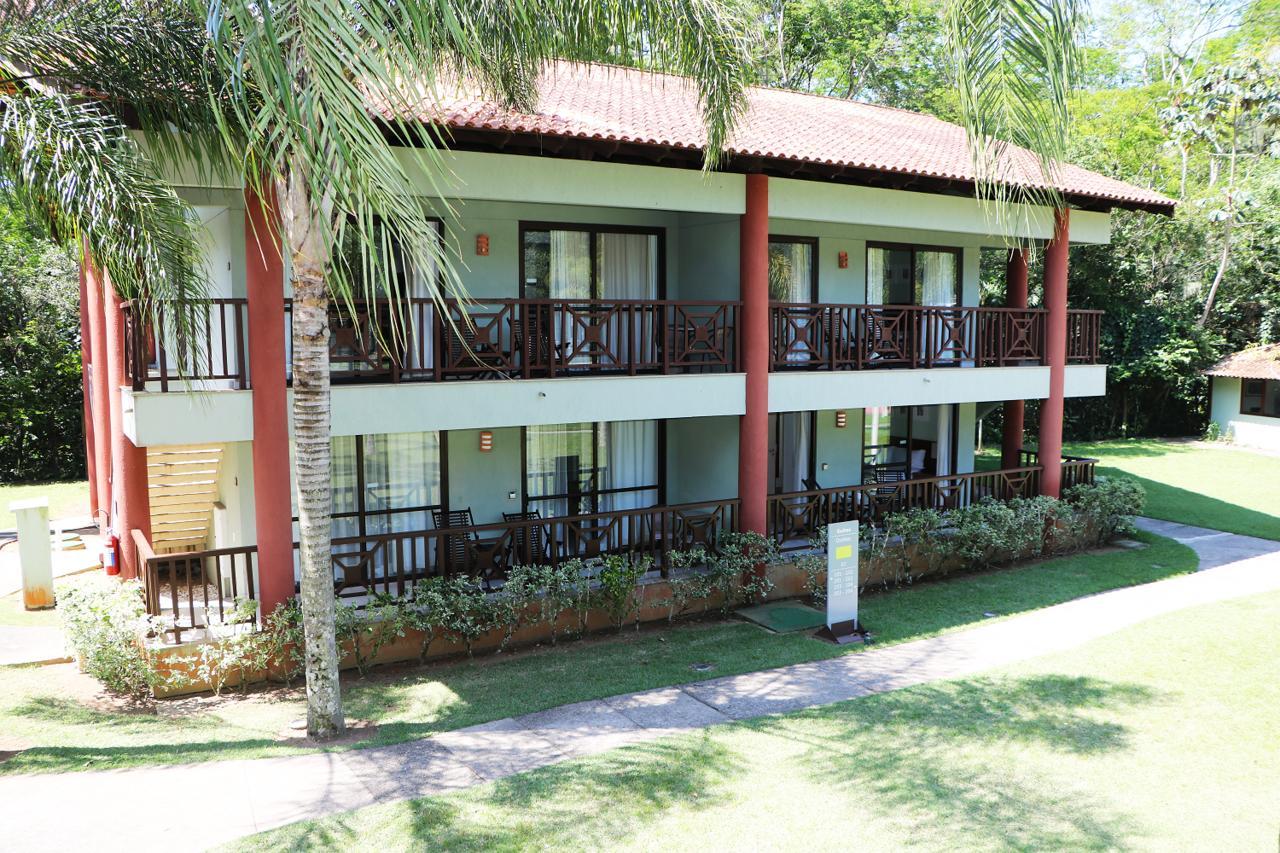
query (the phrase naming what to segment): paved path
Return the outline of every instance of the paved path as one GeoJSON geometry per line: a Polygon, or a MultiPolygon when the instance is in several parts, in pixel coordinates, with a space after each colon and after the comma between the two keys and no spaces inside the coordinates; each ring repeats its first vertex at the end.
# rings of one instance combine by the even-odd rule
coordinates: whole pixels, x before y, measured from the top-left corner
{"type": "Polygon", "coordinates": [[[370,805],[457,790],[575,757],[720,723],[827,704],[941,679],[956,677],[1070,648],[1158,615],[1201,604],[1280,589],[1280,554],[1269,552],[1230,562],[1241,542],[1188,527],[1177,532],[1209,562],[1228,560],[1209,570],[1141,586],[1107,592],[956,633],[822,661],[570,705],[387,747],[272,759],[226,761],[158,768],[0,778],[0,821],[6,850],[80,849],[90,839],[95,850],[161,851],[222,843],[256,831],[370,805]]]}
{"type": "MultiPolygon", "coordinates": [[[[86,531],[80,534],[86,548],[68,551],[53,550],[52,554],[53,574],[55,578],[79,573],[100,567],[101,540],[100,535],[86,531]]],[[[22,590],[21,566],[19,555],[19,545],[15,539],[0,542],[0,597],[22,590]]]]}
{"type": "Polygon", "coordinates": [[[1202,571],[1253,557],[1280,553],[1280,542],[1202,528],[1174,522],[1145,518],[1140,518],[1136,521],[1141,529],[1175,540],[1192,548],[1200,558],[1199,567],[1202,571]]]}
{"type": "Polygon", "coordinates": [[[56,627],[0,626],[0,666],[28,664],[40,664],[65,662],[71,659],[66,652],[61,629],[56,627]]]}

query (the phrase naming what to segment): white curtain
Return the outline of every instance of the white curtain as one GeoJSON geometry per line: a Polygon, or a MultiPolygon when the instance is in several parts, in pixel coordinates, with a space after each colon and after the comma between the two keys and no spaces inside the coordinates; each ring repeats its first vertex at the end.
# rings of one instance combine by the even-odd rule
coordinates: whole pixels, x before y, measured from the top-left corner
{"type": "Polygon", "coordinates": [[[550,234],[550,247],[548,297],[554,299],[588,299],[592,296],[591,287],[590,236],[589,232],[552,230],[550,234]]]}
{"type": "Polygon", "coordinates": [[[639,421],[612,422],[601,425],[607,458],[607,467],[602,487],[610,489],[648,487],[643,490],[606,495],[601,502],[601,511],[614,511],[640,508],[654,505],[657,495],[655,487],[658,482],[657,421],[639,421]]]}
{"type": "Polygon", "coordinates": [[[793,412],[779,414],[776,440],[778,449],[777,491],[781,493],[803,491],[807,488],[803,481],[809,477],[810,471],[809,467],[811,435],[811,418],[808,412],[793,412]]]}
{"type": "Polygon", "coordinates": [[[952,404],[933,406],[933,415],[936,419],[936,442],[935,446],[936,476],[946,476],[954,473],[954,462],[952,452],[952,432],[953,422],[952,413],[953,409],[952,404]]]}
{"type": "Polygon", "coordinates": [[[916,295],[918,304],[930,306],[952,306],[957,304],[956,255],[950,252],[921,251],[916,253],[916,295]]]}
{"type": "Polygon", "coordinates": [[[367,519],[365,528],[369,534],[393,533],[429,529],[429,511],[394,512],[411,507],[436,505],[440,503],[440,448],[438,432],[383,434],[364,436],[364,494],[367,519]]]}
{"type": "MultiPolygon", "coordinates": [[[[651,300],[658,298],[657,236],[649,234],[600,233],[597,237],[599,294],[602,299],[651,300]]],[[[647,341],[644,333],[646,326],[643,311],[631,314],[631,323],[622,322],[610,330],[606,339],[612,343],[612,352],[620,359],[627,359],[634,338],[636,357],[643,361],[657,361],[656,336],[650,335],[647,341]]]]}
{"type": "Polygon", "coordinates": [[[887,250],[872,247],[867,249],[867,274],[865,303],[871,305],[880,305],[885,303],[886,293],[886,262],[887,250]]]}
{"type": "MultiPolygon", "coordinates": [[[[434,366],[434,315],[440,308],[429,301],[437,289],[440,273],[439,264],[432,258],[411,267],[408,271],[407,295],[410,299],[410,304],[406,317],[408,324],[407,332],[408,350],[405,367],[409,369],[428,369],[434,366]]],[[[431,222],[429,226],[431,230],[429,237],[439,250],[444,249],[441,223],[431,222]]]]}
{"type": "MultiPolygon", "coordinates": [[[[551,495],[566,495],[578,489],[589,487],[595,455],[592,423],[561,424],[529,426],[526,430],[526,492],[530,499],[551,495]]],[[[571,505],[568,498],[560,497],[553,500],[530,500],[530,509],[537,509],[544,518],[576,515],[587,509],[577,504],[571,505]]]]}

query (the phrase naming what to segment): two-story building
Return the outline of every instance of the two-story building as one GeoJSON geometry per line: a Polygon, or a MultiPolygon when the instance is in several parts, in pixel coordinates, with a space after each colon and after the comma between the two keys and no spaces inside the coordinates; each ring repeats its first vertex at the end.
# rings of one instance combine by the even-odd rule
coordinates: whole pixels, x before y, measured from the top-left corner
{"type": "MultiPolygon", "coordinates": [[[[539,112],[527,116],[463,98],[422,117],[450,128],[446,198],[422,190],[471,300],[432,300],[435,270],[405,270],[409,332],[397,340],[373,332],[389,326],[391,306],[375,302],[331,315],[334,580],[342,596],[405,590],[419,577],[450,570],[499,575],[506,565],[623,550],[654,554],[710,540],[727,528],[755,530],[795,544],[832,519],[874,520],[904,506],[955,506],[984,497],[1051,494],[1091,474],[1088,463],[1061,458],[1063,399],[1105,393],[1106,367],[1099,360],[1100,312],[1070,309],[1066,267],[1070,243],[1106,243],[1113,208],[1170,213],[1172,200],[1070,165],[1056,173],[1065,209],[1032,209],[997,226],[975,199],[973,169],[962,128],[898,109],[769,89],[754,89],[721,169],[704,174],[697,95],[683,79],[601,66],[562,66],[543,76],[539,112]],[[1043,300],[1030,307],[1025,252],[1008,250],[1006,291],[995,306],[980,299],[979,253],[1030,239],[1044,251],[1043,300]],[[975,428],[983,413],[1005,406],[1004,458],[998,470],[975,471],[975,428]],[[1041,399],[1035,454],[1022,452],[1023,400],[1041,399]]],[[[104,282],[86,270],[90,458],[97,513],[122,538],[126,572],[165,571],[164,608],[198,625],[205,596],[254,595],[271,605],[295,589],[288,408],[289,293],[285,273],[240,185],[174,180],[201,216],[213,289],[203,346],[184,354],[162,323],[151,329],[117,300],[97,317],[104,282]]],[[[1027,185],[1043,180],[1032,157],[1012,152],[1027,185]]]]}

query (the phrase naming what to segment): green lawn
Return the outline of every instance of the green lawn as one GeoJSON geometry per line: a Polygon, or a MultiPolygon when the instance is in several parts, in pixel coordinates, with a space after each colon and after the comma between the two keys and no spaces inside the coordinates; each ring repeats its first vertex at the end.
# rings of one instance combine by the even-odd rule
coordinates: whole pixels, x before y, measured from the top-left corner
{"type": "Polygon", "coordinates": [[[30,611],[25,610],[23,606],[21,592],[0,597],[0,627],[58,627],[61,623],[56,611],[52,609],[30,611]]]}
{"type": "Polygon", "coordinates": [[[1127,475],[1141,482],[1148,492],[1144,514],[1151,517],[1280,541],[1280,458],[1235,448],[1199,443],[1192,444],[1145,439],[1071,445],[1067,452],[1077,455],[1097,457],[1101,462],[1100,473],[1127,475]]]}
{"type": "Polygon", "coordinates": [[[58,482],[40,484],[0,484],[0,531],[14,529],[16,521],[9,509],[9,504],[14,501],[43,497],[47,497],[49,501],[50,520],[54,520],[70,517],[87,517],[89,512],[88,483],[84,481],[58,482]]]}
{"type": "Polygon", "coordinates": [[[1280,785],[1280,658],[1274,654],[1274,626],[1280,618],[1280,593],[1172,613],[1066,652],[976,677],[927,685],[794,714],[732,724],[537,770],[452,795],[374,807],[319,821],[291,825],[232,845],[235,850],[366,849],[373,838],[380,850],[671,849],[718,850],[1036,850],[1274,850],[1280,816],[1275,795],[1280,785]]]}
{"type": "MultiPolygon", "coordinates": [[[[457,664],[406,670],[387,676],[347,682],[343,701],[349,717],[378,722],[378,735],[360,746],[390,743],[577,701],[856,652],[838,648],[803,635],[774,635],[741,621],[681,625],[457,664]],[[690,670],[692,663],[711,663],[716,668],[703,676],[690,670]]],[[[47,669],[0,669],[0,731],[26,741],[31,748],[0,766],[0,773],[47,772],[286,754],[297,749],[276,744],[276,735],[304,712],[298,694],[227,702],[203,713],[179,718],[107,712],[86,707],[58,685],[47,669]]],[[[1144,536],[1148,549],[1080,555],[1009,570],[952,579],[865,598],[860,614],[882,645],[959,629],[984,620],[983,612],[1011,615],[1116,587],[1142,583],[1194,570],[1197,562],[1192,550],[1160,537],[1144,536]]]]}

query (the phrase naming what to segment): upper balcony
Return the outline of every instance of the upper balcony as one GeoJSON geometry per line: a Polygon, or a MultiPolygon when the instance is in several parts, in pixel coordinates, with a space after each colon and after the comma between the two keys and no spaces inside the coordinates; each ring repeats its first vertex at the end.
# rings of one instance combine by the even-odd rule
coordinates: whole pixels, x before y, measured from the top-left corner
{"type": "MultiPolygon", "coordinates": [[[[410,299],[399,316],[387,300],[356,304],[353,311],[336,309],[331,314],[330,362],[334,384],[445,382],[470,380],[732,373],[741,371],[738,301],[559,299],[479,299],[467,302],[410,299]]],[[[770,308],[770,367],[775,372],[793,372],[1032,366],[1045,365],[1045,310],[990,307],[773,303],[770,308]]],[[[198,313],[199,342],[185,347],[175,340],[171,312],[147,324],[132,304],[125,303],[126,376],[134,391],[246,389],[252,386],[246,299],[210,299],[188,309],[198,313]]],[[[1068,313],[1067,360],[1071,364],[1098,365],[1102,311],[1074,310],[1068,313]]],[[[285,326],[292,316],[286,301],[285,326]]]]}

